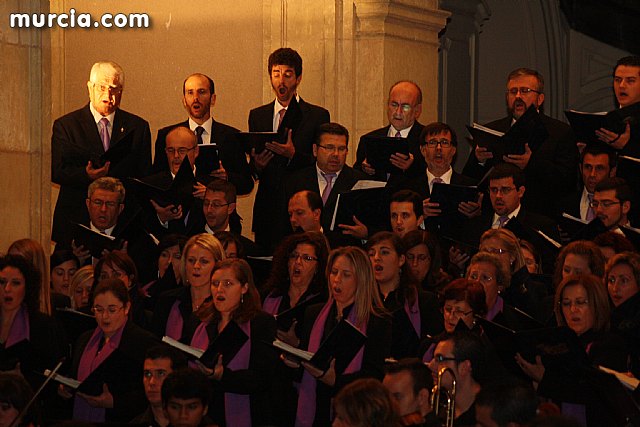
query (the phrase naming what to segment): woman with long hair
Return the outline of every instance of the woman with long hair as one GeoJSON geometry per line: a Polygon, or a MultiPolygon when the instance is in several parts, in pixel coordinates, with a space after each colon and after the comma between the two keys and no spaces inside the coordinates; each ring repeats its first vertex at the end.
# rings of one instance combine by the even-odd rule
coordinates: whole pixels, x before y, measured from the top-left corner
{"type": "Polygon", "coordinates": [[[14,241],[9,247],[6,253],[21,256],[30,262],[38,270],[40,280],[39,311],[45,314],[52,315],[51,303],[49,259],[45,254],[43,247],[40,243],[32,239],[25,238],[14,241]]]}
{"type": "Polygon", "coordinates": [[[435,336],[443,330],[442,318],[439,314],[437,299],[433,293],[425,291],[418,291],[416,281],[410,273],[406,261],[406,249],[399,236],[393,233],[383,231],[373,235],[367,243],[366,248],[374,270],[374,274],[378,288],[385,307],[393,315],[392,356],[398,359],[406,357],[417,357],[420,343],[426,336],[435,336]]]}

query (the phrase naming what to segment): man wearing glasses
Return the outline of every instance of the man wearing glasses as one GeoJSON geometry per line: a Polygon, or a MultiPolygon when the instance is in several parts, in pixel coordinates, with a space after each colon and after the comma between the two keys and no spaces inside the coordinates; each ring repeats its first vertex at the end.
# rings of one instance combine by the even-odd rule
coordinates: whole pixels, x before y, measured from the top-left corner
{"type": "Polygon", "coordinates": [[[366,227],[357,221],[355,226],[347,225],[342,225],[343,232],[337,230],[333,232],[329,231],[338,193],[350,190],[357,181],[368,179],[367,175],[346,165],[346,159],[348,152],[349,132],[345,127],[337,123],[326,123],[319,126],[317,136],[312,148],[316,161],[313,165],[300,170],[293,174],[286,184],[287,199],[290,200],[294,194],[306,190],[316,193],[321,198],[323,207],[320,219],[323,231],[329,238],[332,243],[341,246],[359,243],[351,235],[357,238],[366,238],[366,227]]]}
{"type": "Polygon", "coordinates": [[[609,231],[615,231],[621,233],[620,226],[631,226],[628,216],[631,209],[633,194],[631,187],[627,184],[623,178],[616,177],[606,178],[596,185],[591,206],[597,216],[609,231]]]}
{"type": "Polygon", "coordinates": [[[396,83],[390,88],[387,104],[387,114],[389,125],[366,134],[364,137],[370,136],[402,138],[408,138],[410,154],[396,153],[390,156],[390,163],[402,172],[392,174],[388,176],[384,173],[375,170],[367,160],[366,145],[359,142],[354,167],[379,180],[386,181],[395,180],[395,175],[417,176],[424,172],[425,166],[423,159],[420,154],[419,137],[424,126],[417,121],[422,111],[422,92],[419,86],[411,81],[404,80],[396,83]]]}
{"type": "Polygon", "coordinates": [[[89,220],[87,211],[82,208],[89,184],[96,179],[106,176],[122,178],[127,177],[142,177],[149,174],[151,167],[151,142],[149,124],[140,117],[119,109],[124,85],[124,72],[118,64],[108,61],[93,64],[87,85],[90,101],[87,105],[56,120],[53,126],[51,146],[51,163],[52,182],[60,185],[60,191],[56,204],[53,221],[52,240],[56,242],[70,242],[71,222],[86,224],[89,220]],[[113,153],[114,149],[124,149],[125,155],[117,156],[111,161],[104,161],[100,158],[107,152],[113,153]]]}
{"type": "Polygon", "coordinates": [[[482,178],[492,166],[502,162],[513,164],[524,171],[528,185],[524,200],[529,210],[551,217],[555,217],[559,199],[575,190],[576,174],[578,163],[578,152],[574,134],[568,125],[545,115],[541,110],[545,98],[543,77],[537,71],[525,68],[520,68],[511,72],[507,78],[506,93],[507,116],[499,120],[486,124],[489,128],[506,133],[514,123],[533,105],[538,111],[547,136],[543,141],[535,146],[525,145],[525,153],[505,155],[502,159],[493,158],[493,154],[485,148],[477,146],[470,156],[462,173],[478,180],[482,178]]]}

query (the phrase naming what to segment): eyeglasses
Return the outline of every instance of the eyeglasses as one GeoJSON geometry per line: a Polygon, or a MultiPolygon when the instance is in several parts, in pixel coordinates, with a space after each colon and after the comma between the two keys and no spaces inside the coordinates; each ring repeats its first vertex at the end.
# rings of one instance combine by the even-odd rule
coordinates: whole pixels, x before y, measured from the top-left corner
{"type": "Polygon", "coordinates": [[[596,209],[601,205],[605,208],[608,208],[615,205],[620,204],[623,202],[621,201],[613,201],[609,200],[599,201],[593,200],[595,201],[590,202],[589,205],[591,208],[596,209]]]}
{"type": "Polygon", "coordinates": [[[408,112],[413,108],[414,108],[411,104],[405,103],[400,104],[396,102],[390,102],[388,105],[391,109],[395,111],[399,108],[404,112],[408,112]]]}
{"type": "Polygon", "coordinates": [[[184,156],[185,155],[190,151],[195,149],[197,147],[193,147],[189,148],[183,147],[176,149],[172,147],[169,147],[165,148],[166,153],[172,156],[176,154],[176,150],[180,156],[184,156]]]}
{"type": "Polygon", "coordinates": [[[508,195],[510,193],[515,190],[515,187],[489,187],[489,189],[490,193],[496,195],[494,194],[500,193],[504,195],[508,195]]]}
{"type": "Polygon", "coordinates": [[[90,203],[94,206],[98,208],[102,208],[104,206],[111,209],[116,208],[120,203],[121,202],[108,201],[104,201],[100,199],[90,199],[90,203]]]}
{"type": "Polygon", "coordinates": [[[522,95],[526,95],[532,92],[540,94],[541,92],[537,90],[525,87],[520,87],[518,88],[512,88],[507,90],[506,92],[511,95],[515,96],[516,95],[517,95],[519,91],[522,95]]]}
{"type": "Polygon", "coordinates": [[[330,152],[334,152],[336,151],[339,153],[343,153],[347,152],[347,146],[343,146],[325,145],[319,145],[318,143],[318,147],[319,147],[326,150],[330,152]]]}
{"type": "Polygon", "coordinates": [[[203,208],[206,209],[212,208],[217,209],[230,205],[232,203],[226,203],[212,202],[205,200],[203,202],[203,208]]]}
{"type": "Polygon", "coordinates": [[[460,361],[460,359],[455,357],[451,357],[445,356],[438,354],[439,355],[435,355],[433,360],[434,360],[439,363],[441,363],[447,361],[460,361]]]}
{"type": "Polygon", "coordinates": [[[113,315],[115,314],[124,308],[124,306],[117,307],[112,305],[111,305],[106,308],[105,308],[101,306],[96,306],[92,307],[92,311],[96,316],[100,315],[101,316],[108,312],[109,315],[113,315]]]}
{"type": "Polygon", "coordinates": [[[435,139],[431,139],[431,140],[426,141],[421,145],[425,145],[429,147],[430,148],[435,148],[439,145],[443,148],[448,148],[452,146],[452,144],[450,140],[444,139],[439,140],[435,139]]]}
{"type": "Polygon", "coordinates": [[[292,252],[289,256],[289,260],[296,261],[299,257],[303,262],[308,262],[317,261],[318,259],[317,257],[311,256],[307,254],[300,254],[296,252],[292,252]]]}
{"type": "Polygon", "coordinates": [[[428,260],[430,260],[430,258],[428,255],[424,254],[415,255],[413,254],[406,254],[405,256],[407,260],[411,262],[415,260],[416,259],[419,261],[424,262],[428,260]]]}
{"type": "Polygon", "coordinates": [[[487,274],[478,274],[474,272],[469,274],[469,279],[485,282],[490,282],[494,280],[495,279],[491,276],[487,274]]]}
{"type": "Polygon", "coordinates": [[[586,307],[588,303],[588,299],[584,298],[586,299],[578,299],[574,301],[568,300],[563,300],[559,302],[560,304],[563,308],[572,308],[570,307],[574,306],[577,308],[581,309],[586,307]]]}
{"type": "Polygon", "coordinates": [[[485,252],[497,255],[503,254],[508,252],[506,249],[489,247],[486,247],[482,248],[481,246],[480,250],[481,252],[485,252]]]}
{"type": "Polygon", "coordinates": [[[231,280],[227,279],[225,280],[215,280],[211,281],[211,286],[214,288],[219,288],[221,284],[224,289],[228,289],[237,284],[231,280]]]}
{"type": "Polygon", "coordinates": [[[103,93],[108,91],[109,92],[113,94],[120,94],[123,90],[124,89],[120,86],[115,86],[103,84],[93,83],[94,88],[103,93]]]}
{"type": "Polygon", "coordinates": [[[163,379],[168,376],[169,373],[166,370],[162,369],[158,369],[156,370],[145,370],[143,371],[143,375],[144,379],[150,380],[152,378],[159,380],[163,379]]]}
{"type": "Polygon", "coordinates": [[[444,306],[446,307],[443,307],[443,312],[448,315],[450,316],[457,317],[463,317],[468,316],[468,315],[473,313],[473,309],[466,312],[460,309],[448,306],[444,306]]]}

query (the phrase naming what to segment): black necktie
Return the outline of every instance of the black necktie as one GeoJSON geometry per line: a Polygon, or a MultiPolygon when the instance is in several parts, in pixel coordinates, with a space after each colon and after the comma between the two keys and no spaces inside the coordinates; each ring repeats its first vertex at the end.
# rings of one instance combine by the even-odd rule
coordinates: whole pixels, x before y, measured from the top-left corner
{"type": "Polygon", "coordinates": [[[203,143],[202,135],[204,131],[204,128],[201,126],[197,126],[195,130],[195,131],[197,138],[197,143],[198,145],[202,145],[203,143]]]}

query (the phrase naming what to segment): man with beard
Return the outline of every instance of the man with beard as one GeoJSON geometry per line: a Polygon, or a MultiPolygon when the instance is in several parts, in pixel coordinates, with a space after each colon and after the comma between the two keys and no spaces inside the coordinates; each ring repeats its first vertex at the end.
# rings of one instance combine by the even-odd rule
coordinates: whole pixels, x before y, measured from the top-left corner
{"type": "MultiPolygon", "coordinates": [[[[640,102],[640,56],[628,56],[618,60],[614,68],[613,79],[613,87],[618,104],[620,108],[625,108],[640,102]]],[[[632,134],[632,127],[630,122],[627,122],[624,132],[619,134],[606,129],[602,128],[596,132],[597,137],[604,142],[611,145],[614,149],[619,150],[621,154],[636,157],[640,157],[640,142],[637,135],[632,134]]]]}
{"type": "Polygon", "coordinates": [[[295,50],[288,48],[280,48],[273,52],[268,58],[268,74],[276,98],[273,102],[251,110],[248,118],[249,132],[273,132],[277,131],[294,95],[301,110],[302,117],[295,129],[289,130],[286,144],[271,142],[266,144],[266,150],[259,153],[251,151],[252,165],[260,181],[255,200],[253,212],[253,228],[256,243],[262,247],[272,249],[287,232],[286,215],[287,202],[283,183],[287,181],[291,173],[314,163],[312,147],[317,129],[322,124],[330,121],[329,112],[324,108],[307,103],[298,95],[297,90],[302,78],[302,58],[295,50]]]}
{"type": "Polygon", "coordinates": [[[633,193],[631,187],[626,183],[624,179],[617,177],[604,179],[595,186],[592,205],[596,215],[603,223],[608,231],[622,232],[619,227],[625,225],[631,225],[628,216],[632,205],[633,193]]]}
{"type": "Polygon", "coordinates": [[[236,136],[240,130],[214,120],[211,114],[211,110],[216,101],[215,86],[213,80],[204,74],[196,73],[187,77],[183,83],[183,96],[182,103],[189,115],[189,120],[160,129],[155,144],[155,157],[153,167],[155,173],[169,170],[167,157],[163,155],[166,145],[166,137],[170,130],[178,126],[183,126],[192,130],[196,136],[197,142],[200,147],[199,154],[195,160],[196,174],[200,175],[207,175],[232,182],[240,195],[249,194],[253,188],[253,182],[245,154],[236,136]]]}
{"type": "Polygon", "coordinates": [[[559,200],[575,189],[576,170],[578,165],[578,152],[574,134],[568,125],[545,115],[541,110],[545,98],[543,77],[537,71],[521,67],[511,72],[507,79],[506,91],[507,117],[487,124],[486,127],[506,133],[510,128],[532,105],[538,110],[541,122],[547,135],[543,141],[532,141],[535,145],[526,144],[524,154],[507,154],[501,159],[493,158],[493,154],[484,147],[477,145],[471,154],[463,171],[465,175],[480,180],[492,166],[504,162],[515,165],[525,172],[527,184],[527,190],[524,201],[528,209],[550,217],[555,216],[559,200]]]}
{"type": "Polygon", "coordinates": [[[52,240],[68,246],[73,226],[71,222],[87,223],[89,218],[83,204],[89,184],[99,178],[106,176],[121,178],[146,176],[151,170],[151,137],[148,123],[140,117],[119,109],[124,87],[124,70],[117,64],[110,61],[96,62],[92,67],[87,84],[90,102],[82,108],[57,119],[54,123],[51,144],[51,181],[60,185],[60,192],[57,200],[53,219],[52,240]],[[118,150],[122,148],[129,154],[121,158],[102,163],[99,158],[112,148],[118,150]]]}
{"type": "Polygon", "coordinates": [[[420,152],[419,136],[424,126],[417,121],[422,111],[422,92],[419,86],[415,82],[405,80],[395,83],[390,89],[387,104],[387,114],[389,125],[366,134],[364,137],[370,136],[404,138],[408,140],[410,154],[396,153],[390,156],[390,163],[399,170],[388,175],[374,169],[367,160],[366,148],[361,139],[357,150],[356,161],[354,168],[362,171],[378,180],[394,182],[398,179],[402,179],[408,176],[416,176],[422,174],[426,166],[420,152]]]}

